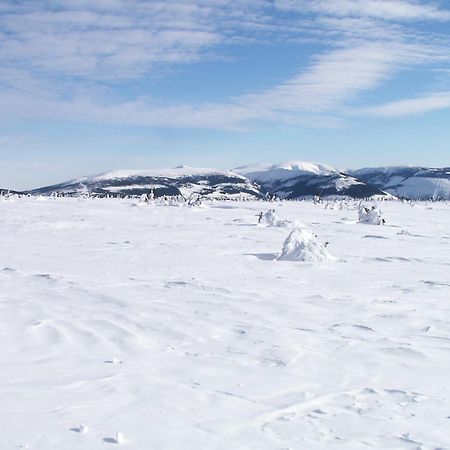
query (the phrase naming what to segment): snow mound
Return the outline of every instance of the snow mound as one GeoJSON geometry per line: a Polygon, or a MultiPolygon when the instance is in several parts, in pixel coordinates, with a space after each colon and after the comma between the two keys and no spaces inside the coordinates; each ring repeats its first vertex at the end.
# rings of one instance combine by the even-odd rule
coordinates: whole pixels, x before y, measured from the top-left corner
{"type": "Polygon", "coordinates": [[[358,222],[360,223],[376,225],[380,225],[384,223],[380,209],[374,205],[370,208],[366,206],[360,206],[358,213],[358,222]]]}
{"type": "Polygon", "coordinates": [[[330,261],[334,261],[335,257],[331,255],[325,247],[318,241],[316,237],[310,229],[305,228],[293,230],[285,241],[283,246],[282,253],[278,259],[288,261],[297,261],[314,262],[316,263],[330,261]]]}
{"type": "Polygon", "coordinates": [[[125,438],[123,433],[121,432],[117,432],[115,440],[117,444],[121,444],[125,442],[125,438]]]}
{"type": "Polygon", "coordinates": [[[291,227],[301,226],[301,224],[293,221],[280,219],[277,217],[274,210],[270,210],[264,213],[261,213],[259,223],[261,225],[272,227],[293,228],[291,227]]]}
{"type": "Polygon", "coordinates": [[[83,424],[81,424],[78,429],[79,433],[83,434],[87,434],[89,430],[87,426],[83,424]]]}

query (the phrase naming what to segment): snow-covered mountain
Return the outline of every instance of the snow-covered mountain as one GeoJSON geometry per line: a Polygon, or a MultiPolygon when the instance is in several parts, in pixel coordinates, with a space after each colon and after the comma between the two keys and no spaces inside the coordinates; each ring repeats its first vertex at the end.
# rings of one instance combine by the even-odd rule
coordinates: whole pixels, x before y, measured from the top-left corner
{"type": "Polygon", "coordinates": [[[115,171],[93,176],[75,179],[67,182],[32,190],[32,194],[50,195],[57,192],[68,195],[95,194],[99,196],[114,195],[139,195],[153,191],[156,196],[182,195],[186,198],[195,193],[206,197],[228,199],[245,197],[250,198],[263,198],[268,192],[284,199],[294,199],[305,198],[317,195],[322,196],[362,198],[393,195],[410,199],[450,199],[450,168],[396,167],[366,168],[357,170],[343,171],[326,165],[309,162],[294,161],[280,164],[258,164],[243,166],[230,171],[189,167],[183,166],[171,169],[141,170],[135,171],[115,171]]]}
{"type": "Polygon", "coordinates": [[[80,195],[86,193],[102,196],[111,195],[115,196],[120,195],[140,195],[148,193],[153,190],[156,197],[166,195],[170,196],[182,195],[186,198],[193,194],[199,194],[206,197],[231,199],[242,196],[258,198],[261,196],[259,187],[243,176],[231,171],[222,171],[213,169],[195,168],[181,166],[171,169],[128,171],[113,171],[94,176],[75,179],[70,181],[33,190],[31,194],[41,194],[48,195],[54,193],[74,195],[80,195]]]}
{"type": "Polygon", "coordinates": [[[240,167],[234,170],[259,184],[263,192],[269,192],[286,199],[294,199],[317,195],[324,196],[346,196],[356,198],[365,198],[375,196],[383,196],[387,195],[379,188],[329,166],[308,162],[295,161],[286,163],[273,165],[268,164],[254,165],[240,167]]]}
{"type": "Polygon", "coordinates": [[[351,171],[352,175],[374,186],[400,197],[411,199],[420,199],[424,200],[429,199],[450,199],[450,167],[442,168],[435,168],[413,167],[402,166],[398,167],[365,168],[351,171]]]}

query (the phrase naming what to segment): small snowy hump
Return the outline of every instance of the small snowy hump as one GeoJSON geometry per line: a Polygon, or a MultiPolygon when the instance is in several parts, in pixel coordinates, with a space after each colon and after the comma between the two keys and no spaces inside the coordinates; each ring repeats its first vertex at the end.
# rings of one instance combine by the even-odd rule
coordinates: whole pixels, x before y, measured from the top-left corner
{"type": "Polygon", "coordinates": [[[375,206],[369,207],[365,206],[361,206],[358,212],[358,222],[361,223],[375,225],[380,225],[384,223],[384,219],[382,218],[382,214],[379,208],[375,206]]]}
{"type": "Polygon", "coordinates": [[[304,225],[295,221],[287,220],[283,220],[278,218],[275,213],[275,210],[271,210],[260,214],[259,224],[263,226],[272,227],[292,228],[299,227],[303,227],[304,225]]]}
{"type": "Polygon", "coordinates": [[[331,255],[323,245],[319,243],[316,237],[311,230],[306,228],[304,229],[297,229],[291,232],[285,241],[283,246],[282,253],[277,259],[287,261],[301,261],[317,263],[335,261],[335,257],[331,255]]]}
{"type": "Polygon", "coordinates": [[[125,438],[123,433],[121,432],[117,432],[116,437],[115,439],[117,444],[121,444],[125,442],[125,438]]]}
{"type": "Polygon", "coordinates": [[[293,161],[274,165],[266,164],[262,164],[243,166],[235,169],[235,172],[241,174],[254,181],[262,181],[266,182],[270,181],[285,180],[291,179],[303,175],[330,175],[338,173],[338,171],[332,167],[321,164],[310,162],[293,161]]]}

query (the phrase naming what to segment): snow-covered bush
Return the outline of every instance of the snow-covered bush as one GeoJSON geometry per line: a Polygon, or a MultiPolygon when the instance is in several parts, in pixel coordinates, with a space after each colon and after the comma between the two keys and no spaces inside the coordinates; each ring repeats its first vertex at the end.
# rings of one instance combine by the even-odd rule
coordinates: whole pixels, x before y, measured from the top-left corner
{"type": "Polygon", "coordinates": [[[278,260],[296,261],[317,262],[334,261],[335,259],[321,243],[317,239],[311,230],[307,228],[296,229],[291,232],[285,241],[283,246],[282,253],[279,257],[278,260]]]}
{"type": "Polygon", "coordinates": [[[378,225],[384,224],[384,220],[382,217],[381,211],[378,207],[374,206],[370,208],[365,206],[360,206],[358,213],[358,222],[360,223],[378,225]]]}
{"type": "Polygon", "coordinates": [[[271,227],[284,227],[288,228],[297,225],[292,221],[279,219],[276,215],[274,210],[270,210],[268,211],[260,214],[259,224],[271,227]]]}

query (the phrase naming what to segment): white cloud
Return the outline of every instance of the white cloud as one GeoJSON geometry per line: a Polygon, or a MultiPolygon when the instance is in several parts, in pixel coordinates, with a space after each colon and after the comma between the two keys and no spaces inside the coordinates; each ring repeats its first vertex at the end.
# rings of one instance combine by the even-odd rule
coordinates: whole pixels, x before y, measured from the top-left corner
{"type": "Polygon", "coordinates": [[[363,113],[364,114],[387,118],[396,118],[423,114],[434,111],[445,109],[450,109],[450,91],[443,91],[445,92],[432,93],[425,96],[391,102],[364,110],[363,113]]]}
{"type": "Polygon", "coordinates": [[[244,97],[247,103],[256,103],[260,107],[272,110],[305,111],[317,112],[338,109],[358,95],[364,92],[375,88],[383,81],[389,78],[404,65],[423,62],[427,57],[427,48],[402,44],[392,45],[385,42],[378,43],[364,43],[358,46],[339,49],[318,56],[309,68],[284,84],[265,92],[244,97]]]}
{"type": "Polygon", "coordinates": [[[431,4],[420,3],[416,1],[396,0],[276,0],[276,4],[281,8],[289,10],[308,10],[319,13],[340,17],[350,16],[357,17],[372,17],[385,20],[440,20],[444,21],[450,19],[450,12],[439,8],[431,4]]]}
{"type": "Polygon", "coordinates": [[[302,72],[284,83],[273,88],[231,98],[226,101],[214,103],[180,104],[161,104],[150,98],[142,98],[121,102],[107,101],[106,96],[94,97],[90,94],[79,94],[76,98],[66,99],[35,95],[31,100],[28,95],[6,94],[0,95],[0,101],[4,104],[14,105],[13,115],[37,115],[62,119],[104,123],[173,127],[194,127],[232,129],[242,129],[258,122],[266,122],[290,124],[302,124],[331,127],[342,126],[342,119],[338,118],[345,112],[348,103],[362,94],[375,88],[388,78],[393,76],[405,66],[423,63],[435,57],[431,48],[401,44],[395,46],[380,42],[372,44],[365,43],[357,47],[336,49],[316,57],[312,64],[302,72]]]}
{"type": "Polygon", "coordinates": [[[114,0],[22,0],[0,4],[0,102],[3,106],[0,114],[21,116],[149,126],[241,129],[258,122],[328,126],[341,126],[351,104],[402,72],[420,65],[426,66],[449,61],[449,37],[444,33],[432,33],[411,27],[411,21],[450,20],[450,12],[430,3],[399,0],[177,0],[170,1],[114,0]],[[309,40],[320,46],[317,54],[285,82],[263,89],[256,86],[252,91],[213,103],[169,103],[155,96],[119,98],[120,83],[146,79],[160,69],[226,55],[228,44],[255,42],[270,44],[284,39],[298,45],[309,40]]]}

